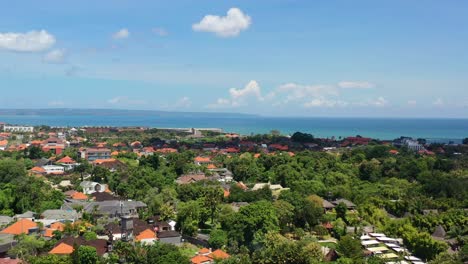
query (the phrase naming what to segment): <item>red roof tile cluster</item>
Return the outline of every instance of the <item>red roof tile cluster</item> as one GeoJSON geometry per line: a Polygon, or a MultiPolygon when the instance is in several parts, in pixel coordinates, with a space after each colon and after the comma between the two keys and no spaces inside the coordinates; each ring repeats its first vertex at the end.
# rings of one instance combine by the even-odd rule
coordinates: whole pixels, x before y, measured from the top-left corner
{"type": "Polygon", "coordinates": [[[20,219],[20,220],[9,226],[0,232],[0,233],[17,235],[24,234],[22,233],[28,234],[30,229],[38,227],[36,223],[28,219],[20,219]]]}

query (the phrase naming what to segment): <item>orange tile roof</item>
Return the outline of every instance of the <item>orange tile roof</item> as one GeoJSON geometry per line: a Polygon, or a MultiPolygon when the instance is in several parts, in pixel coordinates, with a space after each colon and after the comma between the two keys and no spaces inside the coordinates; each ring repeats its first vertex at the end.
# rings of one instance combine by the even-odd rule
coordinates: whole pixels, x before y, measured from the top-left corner
{"type": "Polygon", "coordinates": [[[119,154],[119,152],[117,151],[113,151],[111,154],[111,156],[118,156],[119,154]]]}
{"type": "Polygon", "coordinates": [[[80,192],[74,192],[76,193],[72,194],[71,198],[75,200],[87,200],[88,198],[84,193],[80,192]]]}
{"type": "Polygon", "coordinates": [[[136,235],[136,240],[139,241],[146,239],[156,239],[156,233],[150,229],[147,229],[143,231],[137,236],[136,235]]]}
{"type": "Polygon", "coordinates": [[[40,173],[45,173],[46,171],[44,168],[40,167],[36,167],[38,166],[34,167],[30,170],[33,172],[40,173]]]}
{"type": "Polygon", "coordinates": [[[262,155],[260,153],[256,153],[255,155],[254,153],[254,158],[258,158],[262,155]]]}
{"type": "Polygon", "coordinates": [[[53,232],[57,230],[55,229],[47,228],[44,233],[44,237],[53,237],[53,232]]]}
{"type": "Polygon", "coordinates": [[[0,233],[18,235],[24,233],[29,233],[29,229],[38,227],[36,226],[38,225],[34,222],[28,219],[22,219],[9,226],[0,232],[0,233]]]}
{"type": "Polygon", "coordinates": [[[206,167],[209,169],[216,169],[217,168],[214,164],[210,164],[206,167]]]}
{"type": "Polygon", "coordinates": [[[0,140],[0,146],[6,146],[8,144],[8,140],[0,140]]]}
{"type": "Polygon", "coordinates": [[[71,157],[67,156],[57,161],[57,163],[63,163],[67,164],[76,163],[71,157]]]}
{"type": "Polygon", "coordinates": [[[53,254],[66,255],[72,254],[74,250],[73,246],[71,246],[67,244],[62,242],[56,246],[51,250],[50,249],[49,254],[53,254]]]}
{"type": "Polygon", "coordinates": [[[191,263],[193,264],[197,264],[210,263],[212,262],[212,259],[209,257],[202,255],[198,255],[196,256],[191,259],[191,263]]]}
{"type": "Polygon", "coordinates": [[[226,198],[230,196],[230,191],[225,189],[224,190],[224,197],[226,198]]]}
{"type": "Polygon", "coordinates": [[[206,254],[212,252],[207,248],[203,248],[199,250],[198,253],[201,254],[206,254]]]}
{"type": "Polygon", "coordinates": [[[222,250],[218,249],[214,251],[208,256],[214,259],[226,259],[230,257],[230,255],[222,250]]]}
{"type": "Polygon", "coordinates": [[[100,164],[110,162],[114,162],[117,160],[112,158],[110,159],[97,159],[92,162],[95,164],[100,164]]]}
{"type": "Polygon", "coordinates": [[[206,162],[211,162],[211,159],[208,157],[204,157],[198,156],[194,158],[194,161],[199,162],[204,162],[208,163],[206,162]]]}
{"type": "Polygon", "coordinates": [[[50,227],[51,229],[60,230],[58,231],[63,231],[65,227],[65,224],[64,224],[60,222],[54,222],[56,223],[52,223],[50,227]]]}

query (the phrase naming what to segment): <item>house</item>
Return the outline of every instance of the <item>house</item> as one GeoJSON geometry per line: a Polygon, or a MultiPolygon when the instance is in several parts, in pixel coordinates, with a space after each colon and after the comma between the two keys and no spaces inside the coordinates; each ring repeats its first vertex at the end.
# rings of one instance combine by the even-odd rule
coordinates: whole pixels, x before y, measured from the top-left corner
{"type": "Polygon", "coordinates": [[[82,187],[83,191],[84,194],[89,195],[87,194],[92,194],[97,192],[101,193],[106,191],[108,188],[107,184],[102,184],[95,182],[88,181],[84,181],[80,183],[80,187],[82,187]]]}
{"type": "Polygon", "coordinates": [[[339,199],[332,202],[335,206],[336,206],[341,203],[344,203],[347,207],[348,210],[352,210],[356,209],[356,205],[350,201],[345,199],[339,199]]]}
{"type": "Polygon", "coordinates": [[[7,149],[8,144],[8,140],[0,140],[0,151],[3,151],[7,149]]]}
{"type": "Polygon", "coordinates": [[[81,192],[78,192],[76,191],[71,194],[70,198],[74,200],[88,200],[89,198],[88,196],[81,192]]]}
{"type": "Polygon", "coordinates": [[[35,213],[31,211],[28,211],[22,214],[18,214],[13,217],[15,219],[13,220],[27,219],[33,221],[34,221],[36,213],[35,213]]]}
{"type": "Polygon", "coordinates": [[[122,216],[118,222],[110,222],[104,227],[108,234],[110,233],[114,239],[119,240],[123,237],[127,236],[127,238],[132,238],[134,233],[136,235],[135,238],[138,242],[138,239],[148,242],[152,241],[153,243],[157,238],[154,228],[154,226],[136,217],[132,217],[122,216]],[[122,236],[123,232],[126,232],[124,236],[122,236]],[[126,230],[123,230],[125,226],[126,230]]]}
{"type": "Polygon", "coordinates": [[[52,209],[48,209],[50,210],[45,210],[41,215],[41,219],[37,220],[45,225],[49,225],[56,222],[74,222],[80,219],[81,215],[75,210],[70,210],[52,209]]]}
{"type": "Polygon", "coordinates": [[[133,217],[138,217],[138,211],[147,207],[147,205],[140,201],[134,201],[130,200],[126,201],[115,200],[105,201],[96,201],[86,202],[78,201],[74,200],[66,200],[60,209],[67,210],[71,210],[75,206],[83,206],[83,210],[87,213],[94,214],[98,216],[118,217],[122,215],[127,215],[133,217]]]}
{"type": "Polygon", "coordinates": [[[5,234],[19,235],[22,234],[29,234],[38,231],[38,224],[28,219],[21,219],[1,231],[0,232],[0,233],[5,234]]]}
{"type": "Polygon", "coordinates": [[[63,166],[53,165],[47,165],[42,167],[45,171],[47,175],[63,175],[65,172],[65,168],[63,166]]]}
{"type": "Polygon", "coordinates": [[[111,158],[107,159],[97,159],[92,162],[93,165],[96,166],[105,168],[113,172],[118,170],[126,168],[126,166],[124,163],[117,159],[111,158]]]}
{"type": "Polygon", "coordinates": [[[195,164],[200,166],[201,165],[207,165],[211,163],[212,163],[212,162],[210,157],[206,157],[198,156],[194,158],[194,162],[195,164]]]}
{"type": "Polygon", "coordinates": [[[333,210],[334,207],[335,209],[335,205],[332,203],[326,200],[323,200],[322,204],[325,211],[329,211],[333,210]]]}
{"type": "Polygon", "coordinates": [[[3,227],[11,223],[14,219],[12,217],[4,215],[0,215],[0,227],[3,227]]]}
{"type": "Polygon", "coordinates": [[[107,148],[88,148],[80,150],[80,154],[82,159],[86,159],[89,161],[101,160],[110,159],[111,157],[111,150],[107,148]]]}
{"type": "Polygon", "coordinates": [[[44,230],[43,235],[46,238],[50,238],[54,237],[54,232],[57,231],[63,232],[65,228],[65,224],[64,224],[60,222],[56,222],[51,224],[50,223],[49,227],[44,230]]]}
{"type": "Polygon", "coordinates": [[[200,173],[198,174],[190,174],[182,175],[178,178],[176,179],[176,183],[179,184],[187,184],[196,182],[204,180],[207,180],[207,178],[204,173],[200,173]]]}
{"type": "Polygon", "coordinates": [[[167,230],[165,231],[159,231],[157,235],[160,242],[163,243],[171,244],[176,245],[180,245],[182,242],[182,237],[180,233],[176,231],[171,230],[167,230]]]}
{"type": "Polygon", "coordinates": [[[108,250],[108,241],[103,239],[86,240],[82,237],[67,237],[63,238],[57,242],[52,250],[49,251],[49,254],[64,255],[69,255],[73,253],[74,249],[74,245],[79,246],[83,245],[90,246],[96,248],[97,256],[103,256],[108,250]]]}
{"type": "Polygon", "coordinates": [[[56,163],[62,165],[60,166],[64,166],[66,170],[70,170],[79,165],[79,164],[70,157],[69,156],[65,156],[64,158],[58,160],[56,163]]]}
{"type": "Polygon", "coordinates": [[[252,187],[252,191],[256,191],[261,189],[265,187],[266,185],[271,190],[273,195],[276,197],[278,197],[281,192],[285,190],[289,190],[289,188],[284,188],[279,184],[261,183],[257,183],[252,187]]]}
{"type": "Polygon", "coordinates": [[[148,229],[145,230],[141,232],[135,238],[136,241],[141,243],[143,244],[150,245],[154,244],[157,239],[156,234],[153,230],[148,228],[148,229]]]}
{"type": "Polygon", "coordinates": [[[30,173],[34,175],[45,175],[47,173],[45,169],[41,167],[36,167],[38,166],[34,167],[31,170],[30,168],[30,173]]]}
{"type": "Polygon", "coordinates": [[[105,192],[95,192],[91,194],[91,196],[94,201],[98,201],[98,202],[102,201],[106,201],[115,200],[118,198],[108,192],[107,193],[107,189],[105,192]]]}
{"type": "Polygon", "coordinates": [[[203,248],[198,251],[197,255],[192,258],[191,261],[192,264],[210,264],[215,263],[218,261],[226,259],[230,257],[230,255],[222,250],[218,249],[214,251],[211,250],[211,249],[203,248]]]}

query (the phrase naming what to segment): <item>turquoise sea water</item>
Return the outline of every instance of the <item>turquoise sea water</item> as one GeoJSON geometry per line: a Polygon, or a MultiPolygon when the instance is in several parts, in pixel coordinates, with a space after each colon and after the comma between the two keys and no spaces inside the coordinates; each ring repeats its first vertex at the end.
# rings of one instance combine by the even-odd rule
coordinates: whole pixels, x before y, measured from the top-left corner
{"type": "Polygon", "coordinates": [[[228,132],[234,132],[246,135],[253,133],[267,133],[275,129],[284,134],[291,134],[297,131],[310,133],[317,137],[341,137],[357,135],[381,139],[392,139],[402,136],[407,136],[445,141],[452,140],[458,142],[463,138],[468,137],[468,119],[410,119],[388,118],[287,118],[267,117],[198,117],[188,116],[166,117],[148,115],[144,116],[99,116],[61,115],[57,116],[41,115],[30,116],[0,115],[0,121],[13,124],[36,125],[63,126],[139,126],[163,128],[184,128],[188,127],[203,128],[221,128],[228,132]]]}

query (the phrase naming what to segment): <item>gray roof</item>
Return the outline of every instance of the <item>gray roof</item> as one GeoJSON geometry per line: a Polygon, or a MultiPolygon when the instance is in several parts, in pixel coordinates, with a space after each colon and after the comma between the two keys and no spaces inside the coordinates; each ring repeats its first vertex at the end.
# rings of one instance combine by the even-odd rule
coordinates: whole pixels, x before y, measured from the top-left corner
{"type": "Polygon", "coordinates": [[[20,218],[34,218],[34,215],[37,214],[31,211],[26,211],[28,212],[24,212],[23,214],[18,214],[13,217],[17,219],[20,218]]]}
{"type": "Polygon", "coordinates": [[[0,226],[2,226],[7,225],[13,221],[13,218],[9,216],[4,215],[0,215],[0,226]]]}
{"type": "Polygon", "coordinates": [[[333,208],[336,206],[330,202],[326,200],[323,200],[323,208],[333,208]]]}
{"type": "Polygon", "coordinates": [[[434,233],[432,235],[433,237],[444,238],[446,236],[446,232],[442,226],[440,225],[438,225],[435,229],[434,233]]]}
{"type": "Polygon", "coordinates": [[[84,188],[89,187],[94,187],[95,184],[99,184],[98,183],[90,181],[84,181],[80,183],[80,186],[84,188]]]}
{"type": "Polygon", "coordinates": [[[348,207],[355,207],[356,205],[350,201],[346,199],[339,199],[332,202],[332,203],[336,205],[340,204],[338,203],[343,203],[348,207]]]}
{"type": "Polygon", "coordinates": [[[52,210],[48,210],[44,211],[41,215],[44,219],[48,219],[67,220],[71,220],[73,221],[79,219],[79,215],[77,211],[73,210],[65,210],[56,209],[52,210]]]}

